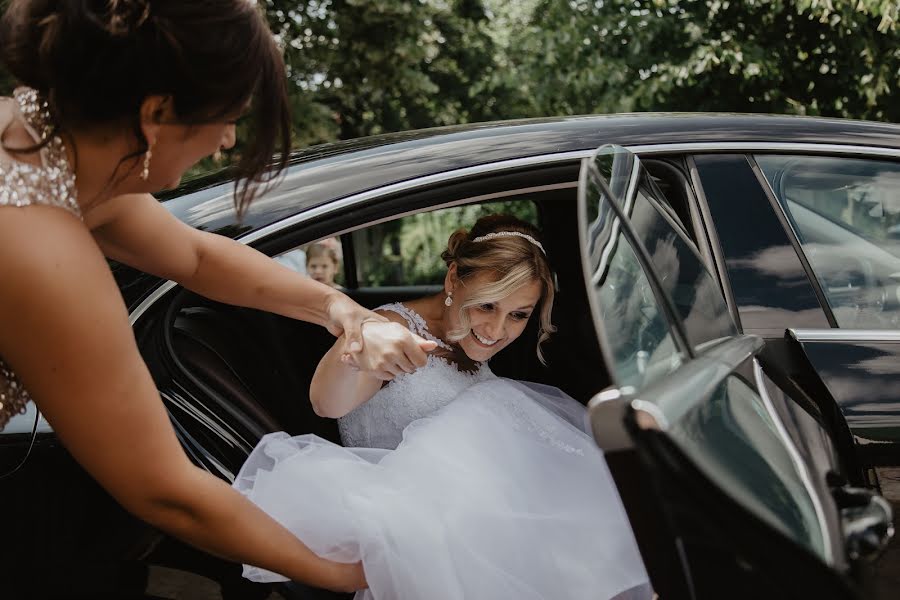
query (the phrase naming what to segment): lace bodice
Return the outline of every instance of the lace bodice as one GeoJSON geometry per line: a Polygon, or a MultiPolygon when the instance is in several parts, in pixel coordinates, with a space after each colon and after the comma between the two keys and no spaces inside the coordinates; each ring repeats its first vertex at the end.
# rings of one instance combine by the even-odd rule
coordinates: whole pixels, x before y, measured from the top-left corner
{"type": "MultiPolygon", "coordinates": [[[[413,421],[430,415],[450,403],[458,394],[471,385],[495,377],[484,362],[473,372],[460,371],[455,364],[442,357],[429,355],[426,365],[412,373],[400,375],[376,393],[373,397],[339,420],[339,430],[344,446],[394,449],[402,439],[402,431],[413,421]]],[[[377,308],[383,311],[392,311],[404,317],[411,331],[426,339],[436,341],[441,348],[449,349],[448,345],[430,333],[423,317],[403,304],[393,303],[377,308]]]]}
{"type": "MultiPolygon", "coordinates": [[[[69,165],[64,145],[61,139],[55,132],[48,106],[35,90],[28,88],[17,88],[13,94],[26,127],[38,143],[50,139],[41,151],[42,166],[38,166],[20,162],[0,162],[0,207],[20,207],[37,204],[56,206],[65,209],[81,219],[81,212],[76,199],[75,176],[69,165]]],[[[13,416],[24,413],[30,398],[24,387],[6,363],[0,357],[0,430],[2,430],[13,416]]]]}

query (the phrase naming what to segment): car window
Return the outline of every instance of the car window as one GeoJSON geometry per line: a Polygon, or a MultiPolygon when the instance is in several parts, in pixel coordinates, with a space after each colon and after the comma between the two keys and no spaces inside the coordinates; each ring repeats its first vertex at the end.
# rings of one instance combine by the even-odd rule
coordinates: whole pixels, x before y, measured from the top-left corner
{"type": "Polygon", "coordinates": [[[708,154],[693,157],[710,213],[711,222],[708,226],[714,231],[724,259],[730,285],[744,331],[781,337],[787,327],[829,327],[828,321],[806,271],[746,155],[708,154]]]}
{"type": "Polygon", "coordinates": [[[453,207],[415,214],[368,227],[352,233],[352,243],[357,280],[360,287],[379,287],[442,284],[446,269],[441,255],[452,232],[462,227],[469,227],[483,216],[493,214],[511,214],[539,227],[537,207],[533,201],[519,200],[492,202],[453,207]]]}
{"type": "Polygon", "coordinates": [[[678,315],[683,322],[689,343],[698,351],[711,342],[735,335],[737,330],[726,305],[721,288],[708,270],[697,249],[680,223],[666,210],[662,195],[643,167],[640,172],[635,197],[630,214],[631,224],[649,255],[664,290],[671,299],[678,315]]]}
{"type": "Polygon", "coordinates": [[[812,269],[818,279],[839,326],[849,328],[884,329],[900,328],[900,164],[886,161],[846,158],[760,155],[755,158],[761,170],[791,222],[812,269]]]}
{"type": "Polygon", "coordinates": [[[594,167],[586,170],[584,186],[586,218],[585,245],[589,293],[601,320],[600,328],[606,337],[605,348],[618,385],[640,388],[678,368],[685,358],[678,347],[660,301],[643,268],[630,241],[623,231],[620,219],[610,207],[598,169],[594,167]]]}

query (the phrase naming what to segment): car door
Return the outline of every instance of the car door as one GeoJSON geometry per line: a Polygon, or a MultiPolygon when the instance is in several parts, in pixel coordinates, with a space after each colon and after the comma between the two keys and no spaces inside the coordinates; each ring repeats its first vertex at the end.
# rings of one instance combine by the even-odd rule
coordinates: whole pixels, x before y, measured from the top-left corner
{"type": "Polygon", "coordinates": [[[49,426],[40,414],[33,403],[28,403],[25,413],[14,416],[0,433],[0,479],[10,477],[23,466],[31,451],[36,438],[41,434],[50,431],[49,426]]]}
{"type": "Polygon", "coordinates": [[[684,230],[662,207],[661,196],[638,158],[620,147],[605,146],[583,164],[579,185],[579,229],[585,279],[597,334],[614,385],[593,398],[588,407],[596,441],[605,451],[655,588],[662,598],[857,598],[858,585],[850,575],[855,558],[875,551],[890,535],[890,508],[881,498],[865,490],[845,487],[839,477],[828,479],[840,469],[830,436],[814,416],[795,403],[763,373],[757,358],[764,344],[759,336],[739,335],[719,289],[684,230]]]}
{"type": "Polygon", "coordinates": [[[839,408],[839,414],[830,416],[835,432],[847,430],[846,454],[853,454],[860,470],[883,466],[900,466],[900,226],[900,207],[896,199],[900,184],[900,163],[877,157],[753,154],[695,156],[696,167],[718,238],[744,331],[759,333],[769,340],[770,364],[819,399],[823,415],[839,408]]]}

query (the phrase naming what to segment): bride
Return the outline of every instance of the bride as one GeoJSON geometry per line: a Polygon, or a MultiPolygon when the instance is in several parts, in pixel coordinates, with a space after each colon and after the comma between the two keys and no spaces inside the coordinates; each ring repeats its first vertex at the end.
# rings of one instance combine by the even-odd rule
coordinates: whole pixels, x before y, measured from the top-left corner
{"type": "MultiPolygon", "coordinates": [[[[418,370],[410,356],[351,355],[340,338],[319,364],[309,393],[317,414],[338,418],[343,447],[312,435],[271,434],[263,438],[239,473],[233,485],[295,534],[319,556],[342,562],[362,561],[369,589],[358,593],[357,599],[545,599],[584,598],[648,599],[653,593],[614,483],[601,453],[585,430],[585,408],[556,388],[498,378],[489,369],[488,360],[519,337],[534,312],[539,320],[538,358],[541,344],[553,330],[550,320],[554,292],[553,279],[537,229],[513,217],[497,215],[480,219],[469,233],[461,229],[452,235],[442,256],[448,267],[442,294],[377,309],[390,323],[366,323],[363,335],[389,338],[411,330],[439,345],[418,370]]],[[[283,576],[245,565],[244,576],[255,581],[284,581],[283,576]]]]}

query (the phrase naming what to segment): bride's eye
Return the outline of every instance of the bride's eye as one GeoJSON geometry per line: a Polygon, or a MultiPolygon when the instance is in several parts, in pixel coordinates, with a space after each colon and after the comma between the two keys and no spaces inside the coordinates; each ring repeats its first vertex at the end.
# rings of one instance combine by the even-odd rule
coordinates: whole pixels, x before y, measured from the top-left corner
{"type": "Polygon", "coordinates": [[[478,309],[484,312],[491,312],[494,308],[494,307],[493,303],[486,303],[479,305],[478,309]]]}
{"type": "Polygon", "coordinates": [[[514,320],[519,321],[526,320],[530,317],[530,313],[518,312],[514,312],[510,315],[514,320]]]}

